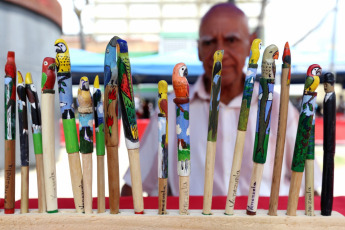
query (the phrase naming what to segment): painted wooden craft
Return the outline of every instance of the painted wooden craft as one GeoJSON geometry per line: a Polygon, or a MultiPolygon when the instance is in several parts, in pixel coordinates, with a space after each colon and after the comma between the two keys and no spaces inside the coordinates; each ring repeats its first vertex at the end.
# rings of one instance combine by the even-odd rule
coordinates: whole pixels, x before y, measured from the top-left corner
{"type": "Polygon", "coordinates": [[[176,105],[176,125],[178,160],[177,170],[179,177],[179,214],[185,215],[189,213],[189,177],[191,169],[190,154],[190,143],[189,116],[190,118],[189,109],[189,85],[187,79],[188,71],[187,66],[183,63],[179,63],[174,66],[172,77],[172,82],[176,98],[173,100],[176,105]]]}
{"type": "Polygon", "coordinates": [[[117,58],[118,72],[118,81],[120,85],[119,90],[119,99],[121,107],[123,126],[125,137],[125,141],[129,156],[132,187],[133,200],[134,204],[134,210],[136,214],[143,214],[144,210],[143,203],[142,184],[140,168],[139,149],[139,142],[135,108],[134,99],[132,80],[130,62],[128,52],[128,47],[126,41],[119,38],[117,40],[117,52],[118,60],[117,58]]]}
{"type": "Polygon", "coordinates": [[[301,109],[298,126],[293,158],[292,163],[291,170],[292,168],[292,174],[289,193],[287,212],[287,215],[294,216],[296,215],[297,206],[298,202],[299,194],[306,158],[308,147],[312,126],[313,117],[315,110],[315,103],[317,94],[315,91],[319,83],[319,76],[322,70],[320,66],[316,64],[312,64],[314,65],[309,66],[306,77],[301,109]]]}
{"type": "Polygon", "coordinates": [[[244,148],[248,119],[252,97],[253,90],[254,86],[254,82],[256,77],[258,65],[258,61],[260,57],[260,51],[262,43],[260,39],[255,39],[252,43],[247,71],[245,81],[240,112],[236,140],[230,177],[229,186],[226,204],[225,210],[225,214],[229,215],[233,215],[239,180],[244,148]]]}
{"type": "MultiPolygon", "coordinates": [[[[66,144],[66,149],[68,154],[72,187],[73,195],[76,209],[78,213],[84,212],[83,195],[83,187],[82,183],[83,179],[80,160],[79,151],[79,147],[77,131],[76,126],[72,90],[72,79],[70,69],[70,58],[69,51],[68,47],[66,43],[63,39],[57,39],[55,42],[56,53],[56,57],[55,61],[57,69],[58,88],[60,103],[60,109],[62,117],[63,126],[66,144]]],[[[44,84],[48,87],[48,83],[44,84]]]]}
{"type": "Polygon", "coordinates": [[[16,119],[16,74],[15,53],[9,50],[7,57],[7,61],[5,67],[5,77],[4,81],[5,85],[4,95],[5,115],[5,156],[4,169],[5,173],[4,200],[4,209],[5,214],[14,214],[15,196],[15,148],[16,126],[15,127],[16,119]]]}
{"type": "Polygon", "coordinates": [[[224,53],[224,50],[217,50],[214,54],[213,60],[214,59],[212,75],[211,94],[209,110],[208,132],[207,139],[206,157],[205,168],[205,177],[203,207],[203,214],[207,215],[211,215],[212,196],[213,188],[213,182],[215,162],[217,135],[218,121],[219,107],[221,88],[221,79],[222,61],[224,53]]]}
{"type": "Polygon", "coordinates": [[[259,97],[257,117],[256,133],[255,138],[253,156],[253,169],[251,179],[249,192],[247,206],[247,215],[256,215],[257,207],[264,164],[266,161],[267,151],[270,129],[270,122],[273,99],[273,92],[275,80],[275,59],[278,59],[279,54],[278,47],[272,44],[266,48],[263,55],[262,66],[262,75],[260,79],[259,92],[259,97]]]}
{"type": "MultiPolygon", "coordinates": [[[[21,168],[21,213],[28,213],[29,191],[29,154],[28,131],[27,107],[26,98],[26,92],[25,87],[24,80],[20,71],[17,72],[18,80],[17,90],[18,98],[18,116],[20,143],[21,168]]],[[[27,75],[31,75],[29,72],[27,75]]]]}
{"type": "Polygon", "coordinates": [[[107,149],[108,176],[109,190],[109,206],[111,214],[115,214],[119,213],[120,186],[119,181],[119,172],[118,149],[119,140],[118,139],[118,87],[117,83],[118,77],[118,72],[116,56],[117,52],[116,47],[118,37],[114,36],[109,42],[106,48],[105,54],[104,69],[104,85],[105,89],[104,98],[105,129],[105,142],[107,149]]]}
{"type": "Polygon", "coordinates": [[[323,117],[324,123],[324,132],[323,151],[324,149],[323,166],[322,188],[321,197],[321,215],[328,216],[332,215],[333,197],[334,175],[334,160],[335,150],[336,142],[335,144],[336,122],[336,96],[334,91],[334,87],[335,79],[333,73],[326,73],[324,76],[324,89],[326,94],[324,100],[323,104],[324,118],[323,117]]]}
{"type": "Polygon", "coordinates": [[[269,210],[268,214],[273,216],[277,216],[277,210],[278,204],[280,183],[282,166],[284,152],[286,132],[287,122],[288,109],[289,99],[290,81],[291,75],[291,55],[288,41],[286,42],[284,48],[284,52],[282,57],[283,65],[282,63],[281,86],[280,105],[279,112],[278,127],[276,147],[274,165],[272,177],[271,193],[270,198],[269,206],[269,210]]]}
{"type": "Polygon", "coordinates": [[[82,153],[83,180],[84,198],[84,208],[86,214],[92,214],[92,164],[93,142],[93,105],[89,87],[89,83],[88,78],[84,76],[80,80],[77,99],[79,105],[78,109],[79,115],[79,129],[80,149],[80,153],[82,153]]]}
{"type": "Polygon", "coordinates": [[[94,81],[93,100],[94,115],[95,127],[96,143],[97,165],[97,203],[98,213],[102,213],[105,212],[105,186],[104,163],[105,148],[104,125],[104,110],[103,106],[102,95],[99,85],[99,78],[97,74],[94,81]]]}
{"type": "MultiPolygon", "coordinates": [[[[44,181],[46,198],[47,212],[50,213],[54,213],[58,212],[57,199],[56,176],[55,149],[55,127],[54,123],[55,119],[54,110],[55,93],[54,89],[46,89],[42,91],[42,112],[41,116],[42,122],[42,137],[43,155],[44,181]]],[[[45,85],[46,81],[55,81],[55,58],[46,57],[43,61],[42,70],[42,84],[40,85],[45,85]]]]}
{"type": "MultiPolygon", "coordinates": [[[[34,150],[36,161],[37,182],[38,190],[38,212],[42,213],[46,211],[46,203],[45,192],[43,166],[43,158],[42,137],[41,114],[40,106],[36,88],[33,82],[30,74],[27,74],[25,80],[26,94],[28,101],[28,105],[30,106],[31,122],[32,126],[31,126],[34,150]]],[[[55,72],[55,63],[53,63],[51,68],[55,72]]],[[[43,63],[44,69],[46,64],[48,64],[48,61],[43,63]]]]}
{"type": "Polygon", "coordinates": [[[167,96],[168,86],[167,81],[161,80],[158,84],[158,105],[160,112],[158,115],[158,175],[159,179],[158,194],[159,198],[158,201],[158,214],[167,214],[166,208],[168,191],[168,100],[167,96]]]}

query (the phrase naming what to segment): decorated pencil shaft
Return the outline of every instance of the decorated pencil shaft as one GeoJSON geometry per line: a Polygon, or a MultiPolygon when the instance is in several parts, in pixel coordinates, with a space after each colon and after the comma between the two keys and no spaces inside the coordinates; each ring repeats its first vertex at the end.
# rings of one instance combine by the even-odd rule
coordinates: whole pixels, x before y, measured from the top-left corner
{"type": "Polygon", "coordinates": [[[283,65],[282,63],[281,86],[280,105],[279,112],[278,127],[276,147],[274,165],[272,179],[271,192],[269,206],[269,210],[268,214],[273,216],[277,216],[277,212],[279,193],[280,184],[282,165],[284,152],[286,132],[287,123],[287,119],[289,99],[289,95],[291,72],[291,55],[289,45],[287,41],[284,47],[284,52],[282,57],[283,65]]]}
{"type": "Polygon", "coordinates": [[[177,170],[179,177],[179,213],[182,215],[187,215],[189,212],[189,178],[191,170],[190,152],[189,119],[190,116],[189,111],[189,85],[187,79],[188,71],[187,66],[183,63],[179,63],[175,65],[173,70],[172,79],[173,86],[176,98],[173,100],[176,105],[176,122],[177,144],[178,154],[177,152],[178,160],[177,170]]]}
{"type": "Polygon", "coordinates": [[[262,66],[262,75],[260,79],[259,94],[256,131],[253,155],[253,168],[250,185],[247,206],[247,215],[256,215],[258,201],[262,176],[263,171],[266,160],[270,129],[270,123],[273,99],[273,92],[275,80],[275,59],[278,59],[279,53],[277,46],[272,44],[266,48],[263,55],[262,66]]]}
{"type": "Polygon", "coordinates": [[[99,88],[99,79],[98,74],[94,81],[93,101],[94,113],[95,128],[96,142],[97,166],[97,197],[98,195],[97,203],[98,213],[102,213],[105,212],[105,187],[104,164],[105,146],[104,127],[104,113],[101,90],[99,88]]]}
{"type": "Polygon", "coordinates": [[[15,148],[16,126],[15,127],[16,119],[16,74],[15,53],[9,50],[7,57],[7,61],[5,67],[5,88],[4,92],[5,117],[5,152],[4,173],[5,177],[4,196],[4,210],[5,214],[14,214],[15,196],[15,148]]]}
{"type": "MultiPolygon", "coordinates": [[[[18,117],[20,140],[20,145],[21,167],[21,213],[28,213],[29,185],[29,154],[28,131],[27,109],[26,98],[26,93],[24,81],[22,75],[19,70],[17,74],[18,76],[18,83],[17,87],[18,101],[17,100],[18,106],[18,117]]],[[[27,75],[31,75],[28,72],[27,75]]]]}
{"type": "Polygon", "coordinates": [[[324,152],[323,161],[323,174],[322,181],[321,204],[321,215],[328,216],[332,215],[333,197],[334,175],[334,160],[336,141],[335,137],[336,129],[336,96],[334,90],[334,85],[335,81],[333,73],[326,73],[324,76],[324,89],[326,94],[323,102],[324,116],[324,135],[323,148],[324,152]]]}
{"type": "Polygon", "coordinates": [[[54,213],[58,212],[57,201],[56,176],[55,149],[55,134],[54,123],[55,119],[54,112],[54,106],[55,90],[51,87],[46,86],[50,84],[54,85],[51,81],[55,82],[56,75],[55,74],[55,58],[46,57],[43,61],[42,70],[42,94],[41,98],[42,104],[42,112],[41,116],[42,120],[42,137],[43,155],[44,177],[44,181],[46,198],[47,212],[50,213],[54,213]]]}
{"type": "Polygon", "coordinates": [[[158,214],[167,214],[166,209],[168,190],[168,101],[167,97],[168,85],[166,81],[162,80],[158,84],[158,105],[160,112],[158,115],[158,178],[159,182],[158,191],[158,214]]]}
{"type": "Polygon", "coordinates": [[[315,114],[313,117],[312,124],[309,141],[305,164],[305,214],[309,216],[314,216],[314,170],[315,148],[315,114]]]}
{"type": "MultiPolygon", "coordinates": [[[[41,214],[46,211],[46,202],[44,181],[43,164],[43,157],[42,138],[41,117],[41,113],[39,101],[36,88],[32,81],[31,74],[27,74],[25,79],[26,95],[28,100],[28,104],[30,109],[32,128],[31,126],[33,140],[34,150],[36,161],[37,180],[38,192],[38,210],[41,214]]],[[[55,64],[51,64],[53,65],[49,68],[55,69],[55,64]]],[[[48,65],[48,62],[44,62],[43,65],[48,65]]]]}
{"type": "Polygon", "coordinates": [[[117,61],[118,67],[118,80],[120,85],[119,96],[122,114],[123,127],[125,136],[125,141],[129,156],[132,187],[133,200],[134,204],[134,210],[136,214],[143,214],[144,210],[143,203],[142,184],[141,175],[139,153],[139,143],[138,132],[135,109],[133,89],[133,85],[131,73],[130,61],[129,59],[127,41],[117,38],[117,44],[118,48],[117,51],[118,57],[117,61]]]}
{"type": "Polygon", "coordinates": [[[109,189],[109,205],[111,214],[115,214],[119,213],[119,200],[120,196],[119,173],[118,148],[118,87],[117,83],[118,77],[118,70],[117,66],[116,57],[117,52],[116,50],[117,38],[116,36],[111,39],[106,48],[105,54],[104,69],[105,92],[104,97],[105,130],[105,142],[107,150],[108,177],[109,189]]]}
{"type": "Polygon", "coordinates": [[[92,164],[93,142],[93,107],[92,100],[89,87],[89,83],[88,78],[84,76],[80,80],[78,92],[78,98],[77,96],[79,107],[78,106],[79,118],[79,131],[80,147],[80,151],[82,154],[83,179],[84,199],[84,208],[86,214],[92,214],[92,164]]]}
{"type": "Polygon", "coordinates": [[[317,94],[315,91],[320,81],[319,77],[322,70],[320,66],[316,64],[312,64],[314,65],[309,66],[305,83],[301,109],[298,126],[291,169],[292,171],[287,210],[287,215],[295,216],[297,208],[299,195],[305,164],[308,148],[310,136],[312,128],[312,123],[315,110],[315,103],[317,94]]]}
{"type": "Polygon", "coordinates": [[[212,196],[213,188],[213,182],[215,162],[216,149],[217,135],[218,121],[219,107],[221,88],[221,79],[222,61],[224,53],[224,50],[217,50],[214,54],[214,59],[212,76],[211,93],[209,112],[208,130],[206,154],[205,171],[204,198],[203,196],[203,214],[207,215],[211,215],[212,196]]]}
{"type": "Polygon", "coordinates": [[[56,55],[56,59],[55,59],[57,71],[58,86],[60,105],[60,112],[61,112],[67,152],[68,154],[70,171],[74,201],[77,212],[80,213],[84,212],[83,195],[83,178],[82,174],[80,158],[79,153],[79,146],[76,126],[74,108],[72,90],[72,79],[70,69],[70,58],[69,51],[68,47],[66,43],[63,39],[58,39],[55,41],[56,55]]]}
{"type": "Polygon", "coordinates": [[[258,65],[257,63],[260,57],[260,51],[262,43],[260,39],[255,39],[252,44],[250,54],[248,67],[246,76],[245,81],[243,93],[240,113],[235,146],[231,171],[227,198],[225,210],[225,214],[230,215],[234,215],[234,210],[235,202],[239,180],[244,148],[245,138],[247,127],[249,113],[250,109],[255,78],[256,76],[258,65]]]}

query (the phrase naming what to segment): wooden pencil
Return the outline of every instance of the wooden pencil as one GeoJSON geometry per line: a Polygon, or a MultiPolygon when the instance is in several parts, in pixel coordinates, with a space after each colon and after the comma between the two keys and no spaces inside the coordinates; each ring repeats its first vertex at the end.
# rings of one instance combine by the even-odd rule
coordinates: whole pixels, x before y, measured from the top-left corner
{"type": "Polygon", "coordinates": [[[315,103],[317,94],[318,93],[314,92],[318,85],[320,80],[318,76],[320,75],[322,70],[320,66],[316,64],[312,64],[314,65],[309,66],[305,83],[303,95],[299,120],[293,156],[291,170],[292,168],[292,173],[290,185],[288,202],[287,211],[287,215],[291,216],[295,216],[297,208],[299,195],[305,163],[308,147],[310,135],[311,133],[313,116],[315,111],[315,103]]]}
{"type": "Polygon", "coordinates": [[[214,59],[212,75],[211,93],[211,97],[209,109],[208,133],[207,138],[206,156],[205,167],[205,181],[204,186],[203,209],[203,215],[211,215],[212,198],[213,186],[213,182],[215,162],[216,150],[217,135],[218,121],[219,107],[221,88],[221,79],[222,61],[224,53],[224,50],[217,50],[214,54],[213,59],[214,59]]]}
{"type": "Polygon", "coordinates": [[[78,92],[78,98],[77,96],[79,107],[78,106],[79,118],[79,128],[80,150],[82,154],[83,181],[84,197],[84,209],[86,214],[92,214],[92,164],[93,142],[93,105],[89,87],[89,83],[88,78],[84,76],[80,80],[78,92]]]}
{"type": "Polygon", "coordinates": [[[158,214],[167,214],[166,207],[167,203],[168,189],[168,101],[167,97],[168,85],[166,81],[162,80],[158,82],[158,105],[160,112],[158,115],[158,214]]]}
{"type": "Polygon", "coordinates": [[[324,89],[326,94],[323,102],[324,120],[323,126],[324,134],[323,148],[324,152],[323,161],[323,175],[322,180],[321,203],[321,215],[325,216],[329,216],[332,214],[333,200],[334,174],[334,159],[336,143],[336,96],[334,91],[334,87],[335,79],[333,73],[326,73],[324,76],[324,89]]]}
{"type": "MultiPolygon", "coordinates": [[[[50,213],[54,213],[58,212],[57,199],[56,176],[55,149],[55,127],[54,123],[55,119],[54,111],[55,91],[53,88],[42,88],[42,93],[41,97],[42,105],[42,112],[41,116],[42,122],[42,137],[43,155],[44,181],[46,198],[47,212],[50,213]]],[[[55,74],[55,58],[46,57],[43,61],[42,70],[42,86],[46,86],[48,80],[51,84],[51,80],[55,82],[56,75],[55,74]],[[45,61],[47,64],[47,66],[51,66],[52,69],[46,68],[45,61]],[[46,78],[43,76],[49,76],[46,78]]]]}
{"type": "Polygon", "coordinates": [[[104,111],[102,99],[102,94],[99,88],[99,79],[98,74],[94,80],[93,101],[94,115],[95,127],[96,143],[97,165],[97,205],[98,213],[102,213],[105,212],[105,185],[104,162],[105,148],[104,125],[104,111]]]}
{"type": "Polygon", "coordinates": [[[314,170],[315,148],[315,114],[313,117],[312,124],[309,141],[305,164],[305,214],[308,216],[314,216],[314,170]]]}
{"type": "Polygon", "coordinates": [[[72,188],[75,206],[77,213],[83,213],[84,209],[83,178],[80,159],[78,138],[75,119],[74,107],[72,91],[72,79],[70,69],[70,60],[69,51],[68,47],[66,43],[63,39],[58,39],[55,41],[56,53],[56,58],[58,86],[60,105],[60,113],[61,111],[66,146],[66,150],[68,154],[72,188]]]}
{"type": "Polygon", "coordinates": [[[122,115],[123,126],[125,137],[125,141],[128,151],[130,166],[130,170],[132,186],[132,193],[134,206],[134,210],[135,214],[144,214],[143,198],[142,185],[140,165],[139,150],[139,141],[134,100],[133,85],[131,73],[130,61],[129,59],[127,42],[119,38],[117,40],[117,57],[118,69],[119,95],[120,104],[122,115]]]}
{"type": "Polygon", "coordinates": [[[117,51],[116,50],[117,38],[115,35],[109,42],[106,48],[105,54],[104,69],[104,84],[105,88],[104,99],[105,128],[105,142],[107,150],[108,177],[109,191],[109,206],[111,214],[118,214],[119,212],[120,187],[119,180],[118,143],[119,145],[118,136],[118,84],[117,86],[118,74],[116,56],[117,51]]]}
{"type": "MultiPolygon", "coordinates": [[[[36,88],[33,82],[30,74],[27,74],[25,80],[26,94],[30,108],[31,112],[32,134],[33,140],[34,150],[36,161],[36,165],[38,196],[38,213],[42,213],[46,211],[46,202],[44,181],[43,164],[43,157],[42,138],[41,115],[39,100],[36,88]]],[[[49,68],[48,62],[43,62],[42,68],[49,68]]],[[[55,63],[53,63],[51,67],[50,67],[52,71],[55,71],[55,63]]]]}
{"type": "Polygon", "coordinates": [[[189,214],[189,178],[191,170],[190,151],[189,121],[190,114],[189,113],[189,85],[187,79],[188,71],[187,66],[183,63],[179,63],[175,65],[173,70],[172,79],[173,86],[176,98],[173,100],[176,105],[176,124],[177,144],[178,154],[177,152],[178,160],[177,170],[179,177],[179,211],[180,215],[185,215],[189,214]]]}
{"type": "Polygon", "coordinates": [[[229,186],[227,197],[225,210],[225,214],[230,215],[234,215],[234,209],[238,186],[243,155],[243,152],[247,127],[249,113],[251,104],[252,96],[258,65],[257,63],[260,57],[260,51],[262,43],[260,39],[256,39],[252,42],[251,49],[249,59],[248,67],[246,75],[243,93],[240,113],[235,146],[231,171],[230,175],[229,186]]]}
{"type": "Polygon", "coordinates": [[[282,63],[281,86],[280,105],[279,112],[278,127],[276,147],[274,165],[272,177],[272,181],[270,198],[268,215],[275,216],[277,215],[277,210],[278,204],[280,183],[282,166],[284,152],[286,132],[288,111],[289,97],[290,82],[291,74],[291,55],[288,41],[286,42],[284,48],[284,52],[282,57],[283,65],[282,63]]]}
{"type": "MultiPolygon", "coordinates": [[[[20,143],[21,168],[21,200],[20,205],[21,213],[28,213],[29,207],[28,208],[29,198],[29,154],[28,131],[27,108],[26,97],[26,93],[24,80],[20,71],[17,72],[18,80],[17,90],[18,98],[18,121],[19,125],[20,143]]],[[[27,75],[31,75],[29,72],[27,75]]]]}
{"type": "Polygon", "coordinates": [[[16,107],[15,109],[16,101],[16,74],[15,53],[9,50],[7,57],[7,61],[5,67],[5,81],[4,79],[5,87],[4,93],[5,105],[5,151],[4,174],[5,179],[4,194],[4,214],[14,214],[15,196],[15,170],[16,164],[15,164],[16,126],[15,127],[16,119],[16,107]]]}
{"type": "Polygon", "coordinates": [[[249,191],[247,206],[247,215],[256,215],[257,208],[262,177],[264,166],[266,160],[269,137],[270,131],[270,122],[273,100],[273,92],[275,80],[275,59],[278,59],[279,54],[278,47],[272,44],[266,48],[263,55],[262,66],[262,75],[260,79],[258,110],[257,115],[257,122],[255,139],[253,155],[253,167],[249,191]]]}

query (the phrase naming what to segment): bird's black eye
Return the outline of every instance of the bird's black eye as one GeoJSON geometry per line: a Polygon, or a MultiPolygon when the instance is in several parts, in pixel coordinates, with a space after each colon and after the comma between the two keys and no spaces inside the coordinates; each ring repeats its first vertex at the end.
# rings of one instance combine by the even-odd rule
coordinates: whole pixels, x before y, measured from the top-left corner
{"type": "Polygon", "coordinates": [[[49,64],[48,63],[47,61],[44,61],[44,64],[45,66],[49,64]]]}

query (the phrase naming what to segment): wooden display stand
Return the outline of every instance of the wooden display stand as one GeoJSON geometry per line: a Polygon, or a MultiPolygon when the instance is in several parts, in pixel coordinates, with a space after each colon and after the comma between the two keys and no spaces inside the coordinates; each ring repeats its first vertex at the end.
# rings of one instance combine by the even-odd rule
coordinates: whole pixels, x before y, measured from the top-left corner
{"type": "Polygon", "coordinates": [[[328,217],[320,215],[320,211],[315,211],[315,217],[305,216],[304,211],[297,211],[297,216],[287,216],[285,210],[278,210],[278,216],[267,216],[267,210],[258,210],[256,216],[249,216],[245,214],[245,210],[236,210],[233,216],[224,215],[224,210],[213,210],[213,215],[203,215],[201,210],[189,210],[190,215],[179,215],[179,210],[168,210],[168,215],[158,215],[156,210],[145,210],[145,214],[141,215],[135,215],[133,210],[120,210],[120,214],[109,214],[109,209],[104,213],[98,214],[96,210],[93,210],[93,214],[86,214],[76,213],[75,210],[61,209],[57,214],[44,214],[40,213],[36,210],[31,210],[26,214],[20,214],[18,209],[13,215],[5,215],[2,210],[0,213],[0,229],[61,229],[65,230],[70,229],[99,229],[103,230],[108,228],[125,229],[215,229],[219,230],[224,229],[262,229],[266,230],[276,229],[281,230],[285,229],[322,230],[331,228],[334,229],[345,229],[345,218],[337,212],[333,211],[331,216],[328,217]]]}

